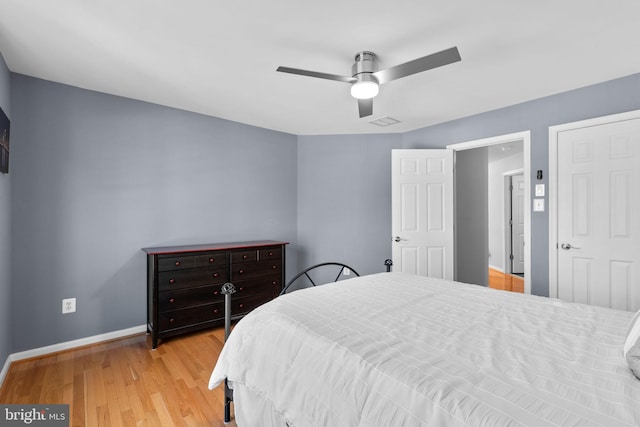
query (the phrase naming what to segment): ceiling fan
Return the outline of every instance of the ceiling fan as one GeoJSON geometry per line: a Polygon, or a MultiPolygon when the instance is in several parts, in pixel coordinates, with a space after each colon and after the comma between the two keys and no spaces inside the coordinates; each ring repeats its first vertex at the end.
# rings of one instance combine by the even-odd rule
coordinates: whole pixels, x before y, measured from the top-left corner
{"type": "Polygon", "coordinates": [[[359,52],[355,56],[355,62],[352,67],[352,76],[346,76],[279,66],[276,71],[343,82],[351,84],[351,95],[358,100],[358,106],[360,119],[373,114],[373,98],[378,94],[379,85],[394,80],[431,69],[457,62],[461,60],[457,46],[410,61],[382,70],[378,70],[375,53],[368,51],[359,52]]]}

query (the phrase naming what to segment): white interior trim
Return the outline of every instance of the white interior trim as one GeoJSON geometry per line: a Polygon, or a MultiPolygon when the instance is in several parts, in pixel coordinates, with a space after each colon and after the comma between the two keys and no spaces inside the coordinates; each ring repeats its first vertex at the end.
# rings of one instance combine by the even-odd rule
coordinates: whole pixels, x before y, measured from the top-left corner
{"type": "Polygon", "coordinates": [[[525,225],[524,235],[525,245],[525,276],[524,291],[527,295],[531,293],[531,193],[530,189],[531,185],[531,158],[530,154],[531,136],[530,130],[476,140],[449,145],[445,148],[458,151],[507,143],[521,141],[523,145],[524,181],[525,185],[524,191],[525,205],[524,217],[525,225]]]}
{"type": "Polygon", "coordinates": [[[11,356],[9,356],[5,361],[5,362],[1,371],[0,372],[0,387],[2,387],[10,366],[11,364],[11,356]]]}
{"type": "Polygon", "coordinates": [[[610,123],[636,119],[640,118],[640,109],[628,112],[604,116],[585,120],[557,125],[549,127],[549,169],[548,192],[549,230],[549,296],[552,298],[557,298],[558,292],[558,263],[557,259],[558,239],[558,211],[557,190],[558,184],[558,137],[561,132],[594,126],[598,126],[610,123]]]}
{"type": "Polygon", "coordinates": [[[497,271],[503,273],[505,273],[504,269],[500,267],[495,266],[491,264],[489,264],[489,268],[497,271]]]}
{"type": "Polygon", "coordinates": [[[7,373],[12,362],[41,356],[62,351],[98,343],[147,332],[146,325],[142,325],[125,329],[74,340],[38,348],[15,353],[9,355],[0,374],[0,388],[3,384],[7,373]]]}

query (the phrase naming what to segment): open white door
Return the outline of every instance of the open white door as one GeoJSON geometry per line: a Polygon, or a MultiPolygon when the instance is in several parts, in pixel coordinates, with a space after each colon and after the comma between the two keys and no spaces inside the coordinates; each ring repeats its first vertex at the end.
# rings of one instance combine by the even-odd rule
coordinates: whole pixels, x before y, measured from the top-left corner
{"type": "Polygon", "coordinates": [[[454,280],[454,222],[453,149],[419,149],[411,150],[399,149],[392,151],[392,256],[394,270],[425,276],[454,280]]]}

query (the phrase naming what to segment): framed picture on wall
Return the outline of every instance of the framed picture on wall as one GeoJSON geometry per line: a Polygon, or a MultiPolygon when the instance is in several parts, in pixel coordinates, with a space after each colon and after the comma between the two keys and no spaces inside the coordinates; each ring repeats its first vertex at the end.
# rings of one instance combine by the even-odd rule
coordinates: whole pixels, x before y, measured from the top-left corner
{"type": "Polygon", "coordinates": [[[8,173],[9,169],[9,133],[10,123],[8,118],[2,109],[0,107],[0,172],[4,173],[8,173]]]}

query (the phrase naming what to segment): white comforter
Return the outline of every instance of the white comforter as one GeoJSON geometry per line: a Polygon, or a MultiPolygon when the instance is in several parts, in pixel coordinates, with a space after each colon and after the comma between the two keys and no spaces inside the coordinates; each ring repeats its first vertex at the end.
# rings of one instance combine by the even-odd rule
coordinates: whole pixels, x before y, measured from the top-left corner
{"type": "Polygon", "coordinates": [[[395,273],[381,273],[294,292],[278,298],[254,311],[237,324],[223,350],[210,378],[209,388],[214,388],[227,377],[232,384],[241,384],[268,402],[290,426],[579,426],[640,426],[640,381],[631,373],[622,355],[624,337],[631,319],[631,313],[488,289],[483,287],[395,273]]]}

